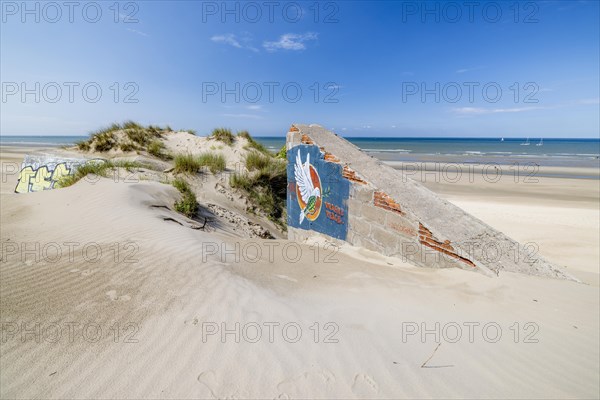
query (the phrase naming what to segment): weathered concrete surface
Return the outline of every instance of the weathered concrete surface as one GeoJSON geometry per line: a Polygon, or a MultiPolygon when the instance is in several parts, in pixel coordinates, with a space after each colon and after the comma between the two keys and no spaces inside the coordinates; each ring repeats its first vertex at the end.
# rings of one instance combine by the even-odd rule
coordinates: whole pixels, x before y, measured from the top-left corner
{"type": "MultiPolygon", "coordinates": [[[[401,172],[368,155],[349,142],[318,125],[293,124],[287,137],[288,161],[293,153],[294,163],[297,155],[305,162],[301,153],[309,151],[314,154],[315,145],[320,151],[321,159],[317,163],[337,164],[342,178],[350,183],[349,194],[340,208],[347,207],[347,214],[338,219],[337,223],[345,224],[345,237],[339,236],[339,226],[336,226],[336,238],[390,256],[400,257],[418,266],[435,267],[458,267],[491,275],[496,275],[504,271],[576,280],[562,269],[550,263],[538,255],[532,245],[525,246],[515,241],[437,195],[401,172]]],[[[298,184],[293,165],[288,167],[288,235],[290,239],[301,240],[318,235],[328,235],[330,220],[297,223],[298,208],[295,204],[298,184]]],[[[321,191],[334,191],[342,181],[331,178],[329,187],[324,183],[321,191]]],[[[326,195],[321,203],[328,204],[326,195]]],[[[321,213],[317,219],[325,218],[321,213]]]]}

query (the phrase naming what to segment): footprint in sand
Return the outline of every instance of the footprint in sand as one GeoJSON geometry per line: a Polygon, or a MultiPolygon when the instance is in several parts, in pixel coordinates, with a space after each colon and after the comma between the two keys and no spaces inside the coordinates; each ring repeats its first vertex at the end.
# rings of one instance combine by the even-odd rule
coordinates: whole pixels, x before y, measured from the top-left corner
{"type": "Polygon", "coordinates": [[[307,371],[297,376],[281,381],[277,386],[277,390],[281,391],[279,398],[305,397],[305,390],[314,390],[325,394],[330,384],[336,380],[335,376],[329,370],[314,370],[312,371],[307,371]]]}
{"type": "Polygon", "coordinates": [[[215,394],[215,390],[218,384],[217,381],[215,372],[211,370],[210,370],[202,372],[198,375],[197,380],[207,388],[212,396],[212,397],[216,398],[217,396],[215,394]]]}
{"type": "Polygon", "coordinates": [[[118,301],[116,300],[124,301],[128,301],[132,298],[128,295],[118,296],[116,290],[111,290],[107,292],[106,293],[106,294],[112,302],[113,301],[118,301]]]}
{"type": "MultiPolygon", "coordinates": [[[[228,399],[246,399],[251,397],[250,394],[241,389],[234,384],[229,383],[225,386],[219,387],[219,383],[217,379],[216,374],[213,370],[208,370],[199,374],[197,380],[207,388],[213,398],[228,399]]],[[[206,394],[203,393],[198,397],[203,398],[209,398],[206,394]]]]}
{"type": "Polygon", "coordinates": [[[379,393],[379,386],[371,376],[367,374],[355,374],[354,381],[352,387],[353,392],[360,397],[369,395],[379,393]]]}

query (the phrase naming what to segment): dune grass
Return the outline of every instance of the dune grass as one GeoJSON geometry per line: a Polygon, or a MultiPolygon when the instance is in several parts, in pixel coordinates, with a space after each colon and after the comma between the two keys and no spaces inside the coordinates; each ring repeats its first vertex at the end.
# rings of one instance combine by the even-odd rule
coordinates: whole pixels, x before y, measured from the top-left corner
{"type": "Polygon", "coordinates": [[[197,199],[191,188],[188,183],[183,178],[177,178],[172,181],[172,185],[182,194],[182,198],[174,203],[174,207],[176,211],[183,214],[189,218],[192,218],[196,214],[198,210],[198,206],[197,199]]]}
{"type": "Polygon", "coordinates": [[[225,170],[226,166],[226,162],[224,157],[222,154],[218,154],[207,152],[208,153],[203,153],[198,156],[195,156],[191,154],[180,154],[175,156],[174,161],[174,173],[187,173],[192,174],[201,172],[203,167],[206,167],[214,174],[225,170]]]}
{"type": "Polygon", "coordinates": [[[208,167],[210,171],[214,174],[224,171],[226,167],[226,160],[222,154],[217,154],[208,152],[202,154],[198,156],[198,160],[202,168],[203,167],[208,167]]]}
{"type": "Polygon", "coordinates": [[[286,160],[287,158],[287,154],[286,145],[283,145],[281,149],[279,151],[275,156],[276,158],[286,160]]]}
{"type": "Polygon", "coordinates": [[[138,124],[138,123],[131,120],[126,120],[122,125],[122,129],[139,129],[137,130],[145,129],[142,125],[138,124]]]}
{"type": "Polygon", "coordinates": [[[169,160],[173,158],[170,154],[164,151],[165,147],[164,143],[159,140],[155,139],[148,144],[147,149],[148,153],[151,155],[163,160],[169,160]]]}
{"type": "Polygon", "coordinates": [[[85,151],[89,151],[90,149],[90,145],[89,141],[77,141],[75,144],[78,150],[85,151]]]}
{"type": "Polygon", "coordinates": [[[254,171],[249,173],[235,174],[230,177],[230,187],[242,190],[247,193],[250,200],[258,210],[262,211],[269,219],[283,226],[283,220],[286,204],[287,182],[287,167],[285,162],[274,158],[268,158],[269,162],[254,171]]]}
{"type": "Polygon", "coordinates": [[[91,140],[94,146],[95,151],[106,152],[110,150],[116,146],[117,142],[113,131],[108,131],[94,134],[91,140]]]}
{"type": "Polygon", "coordinates": [[[143,130],[136,129],[132,129],[130,130],[126,130],[125,133],[128,139],[132,142],[136,143],[143,146],[147,144],[153,135],[143,130]]]}
{"type": "Polygon", "coordinates": [[[136,122],[129,120],[121,124],[114,123],[90,133],[90,139],[76,143],[76,147],[82,151],[88,151],[93,150],[99,152],[107,152],[113,149],[119,148],[121,150],[126,152],[136,150],[143,149],[159,137],[170,128],[163,128],[152,125],[145,127],[136,122]]]}
{"type": "Polygon", "coordinates": [[[266,167],[273,162],[272,157],[260,153],[256,151],[252,151],[247,154],[245,159],[246,167],[249,171],[258,170],[262,169],[262,168],[266,167]]]}
{"type": "Polygon", "coordinates": [[[199,161],[197,157],[191,154],[187,153],[185,154],[177,154],[174,158],[174,173],[188,173],[192,174],[200,171],[202,166],[199,161]]]}
{"type": "Polygon", "coordinates": [[[251,136],[247,130],[244,130],[237,133],[237,136],[245,138],[248,142],[248,147],[249,147],[267,155],[271,155],[271,154],[268,150],[268,149],[258,142],[251,136]]]}
{"type": "Polygon", "coordinates": [[[232,133],[230,129],[224,128],[217,128],[215,129],[214,129],[210,137],[223,142],[230,146],[234,143],[235,139],[235,137],[232,133]]]}
{"type": "Polygon", "coordinates": [[[179,177],[175,179],[170,183],[180,192],[183,193],[187,191],[191,191],[189,184],[182,178],[179,177]]]}
{"type": "Polygon", "coordinates": [[[129,152],[133,151],[137,149],[137,146],[134,144],[129,142],[119,143],[119,149],[124,152],[129,152]]]}
{"type": "Polygon", "coordinates": [[[117,123],[113,123],[105,127],[103,127],[90,133],[90,137],[92,138],[97,135],[99,135],[113,133],[116,131],[123,129],[121,124],[117,123]]]}
{"type": "Polygon", "coordinates": [[[286,161],[275,156],[264,147],[253,139],[247,131],[242,131],[237,135],[247,139],[250,147],[254,149],[247,154],[245,160],[246,168],[249,172],[235,174],[230,177],[230,187],[242,190],[247,194],[250,201],[257,209],[265,214],[271,220],[283,227],[285,226],[285,215],[287,188],[287,166],[286,161]]]}
{"type": "Polygon", "coordinates": [[[57,186],[62,188],[70,186],[87,176],[91,174],[103,177],[108,177],[108,172],[117,168],[124,168],[128,171],[131,171],[135,168],[141,168],[146,167],[144,164],[133,161],[119,161],[97,160],[90,160],[76,169],[75,173],[63,177],[57,182],[57,186]]]}
{"type": "Polygon", "coordinates": [[[144,129],[146,129],[152,133],[155,134],[161,135],[165,132],[167,132],[167,128],[161,128],[160,126],[150,125],[149,126],[144,129]]]}

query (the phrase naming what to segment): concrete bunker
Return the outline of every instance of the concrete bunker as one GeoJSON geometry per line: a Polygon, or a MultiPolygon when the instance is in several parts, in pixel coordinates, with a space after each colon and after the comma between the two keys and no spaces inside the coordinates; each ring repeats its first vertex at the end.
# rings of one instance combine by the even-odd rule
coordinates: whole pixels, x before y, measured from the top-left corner
{"type": "Polygon", "coordinates": [[[345,242],[390,256],[402,258],[417,266],[438,268],[457,267],[493,275],[506,271],[576,280],[562,269],[550,263],[524,246],[447,201],[403,173],[366,154],[353,144],[318,125],[293,124],[287,134],[286,143],[288,165],[287,170],[288,184],[287,193],[288,239],[302,241],[317,236],[324,236],[334,241],[345,242]]]}

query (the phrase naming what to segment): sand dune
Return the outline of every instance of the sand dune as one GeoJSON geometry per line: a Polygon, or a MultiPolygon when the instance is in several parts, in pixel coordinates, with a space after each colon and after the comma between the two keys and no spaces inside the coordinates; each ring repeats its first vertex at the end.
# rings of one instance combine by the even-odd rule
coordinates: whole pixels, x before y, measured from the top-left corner
{"type": "Polygon", "coordinates": [[[595,398],[599,389],[598,210],[566,204],[544,206],[543,198],[529,206],[504,200],[494,203],[456,192],[447,198],[491,225],[520,240],[537,242],[544,257],[565,266],[587,284],[505,273],[496,279],[463,270],[425,270],[351,246],[335,251],[324,243],[295,245],[284,240],[241,239],[215,230],[204,232],[167,219],[186,220],[168,209],[179,195],[173,187],[147,181],[128,183],[102,178],[95,182],[81,181],[70,188],[22,195],[12,194],[3,181],[0,197],[3,253],[0,268],[2,336],[0,364],[1,398],[524,398],[595,398]],[[30,254],[13,254],[9,243],[29,246],[30,254]],[[52,263],[55,249],[60,248],[62,258],[52,263]],[[70,260],[67,243],[77,242],[70,260]],[[27,333],[38,323],[41,333],[27,333]],[[423,338],[422,327],[432,331],[423,338]]]}

